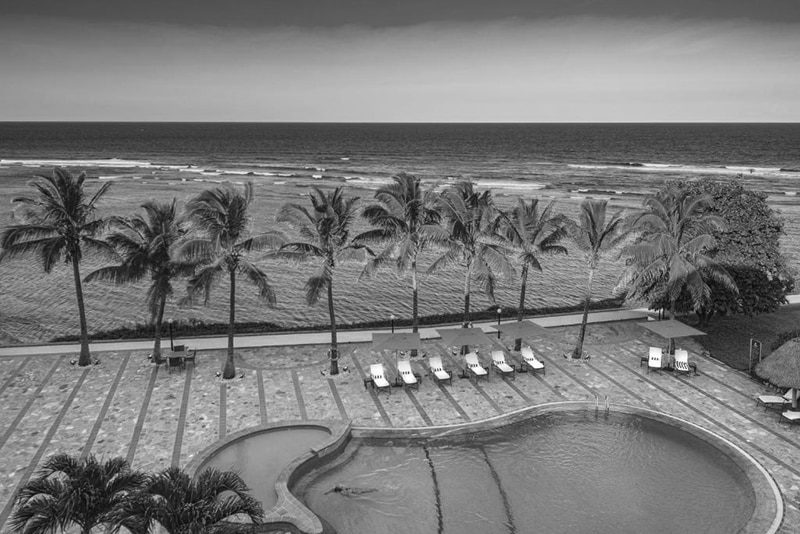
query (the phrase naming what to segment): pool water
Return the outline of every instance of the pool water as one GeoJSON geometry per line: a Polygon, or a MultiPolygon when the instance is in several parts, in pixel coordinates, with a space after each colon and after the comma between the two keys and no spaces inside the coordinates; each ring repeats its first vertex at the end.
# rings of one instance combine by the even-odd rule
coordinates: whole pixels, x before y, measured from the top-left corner
{"type": "Polygon", "coordinates": [[[265,512],[276,505],[277,499],[275,484],[279,475],[290,462],[310,449],[330,439],[331,435],[329,430],[313,427],[285,427],[255,433],[229,444],[214,452],[199,468],[198,473],[209,466],[225,471],[235,471],[241,476],[251,490],[251,495],[261,502],[265,512]]]}
{"type": "Polygon", "coordinates": [[[499,429],[443,441],[414,442],[353,440],[343,454],[346,460],[316,477],[302,496],[308,506],[341,534],[422,533],[546,533],[607,532],[619,533],[736,532],[746,525],[756,505],[752,486],[739,467],[725,454],[701,439],[675,427],[646,418],[622,414],[600,415],[573,412],[545,415],[499,429]],[[326,492],[337,484],[378,491],[348,496],[326,492]]]}

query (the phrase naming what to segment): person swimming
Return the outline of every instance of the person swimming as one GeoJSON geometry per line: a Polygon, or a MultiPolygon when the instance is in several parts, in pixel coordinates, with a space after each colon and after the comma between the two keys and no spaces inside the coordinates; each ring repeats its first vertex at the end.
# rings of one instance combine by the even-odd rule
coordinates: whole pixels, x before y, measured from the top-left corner
{"type": "Polygon", "coordinates": [[[374,488],[366,488],[348,487],[338,484],[324,494],[332,493],[338,493],[345,496],[353,496],[378,491],[374,488]]]}

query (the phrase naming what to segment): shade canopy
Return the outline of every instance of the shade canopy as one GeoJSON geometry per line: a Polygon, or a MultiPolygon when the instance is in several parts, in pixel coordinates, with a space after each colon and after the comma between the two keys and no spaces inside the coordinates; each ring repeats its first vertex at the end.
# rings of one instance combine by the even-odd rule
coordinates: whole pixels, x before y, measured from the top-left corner
{"type": "Polygon", "coordinates": [[[681,322],[676,320],[666,320],[662,321],[652,321],[637,323],[641,326],[650,330],[663,337],[668,339],[700,335],[706,335],[705,333],[681,322]]]}
{"type": "Polygon", "coordinates": [[[783,344],[763,360],[755,366],[755,370],[757,375],[778,387],[800,389],[800,338],[795,338],[783,344]]]}
{"type": "Polygon", "coordinates": [[[372,338],[372,350],[419,350],[421,346],[420,336],[418,332],[404,332],[402,333],[373,333],[372,338]]]}
{"type": "Polygon", "coordinates": [[[523,320],[521,321],[511,322],[500,325],[494,328],[504,334],[514,338],[537,337],[546,337],[551,333],[545,328],[529,320],[523,320]]]}
{"type": "Polygon", "coordinates": [[[437,329],[437,332],[440,334],[445,345],[450,346],[479,345],[490,345],[494,342],[480,328],[475,327],[471,328],[437,329]]]}

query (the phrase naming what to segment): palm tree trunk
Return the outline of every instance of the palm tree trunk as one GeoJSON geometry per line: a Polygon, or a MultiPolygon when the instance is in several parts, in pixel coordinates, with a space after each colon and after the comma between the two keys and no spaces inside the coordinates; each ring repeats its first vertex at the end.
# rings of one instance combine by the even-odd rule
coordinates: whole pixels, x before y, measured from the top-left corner
{"type": "Polygon", "coordinates": [[[166,295],[162,295],[160,304],[154,327],[154,340],[153,359],[156,364],[160,364],[164,362],[161,356],[161,330],[166,301],[166,295]]]}
{"type": "Polygon", "coordinates": [[[234,378],[236,373],[234,359],[234,336],[235,314],[235,269],[230,269],[230,297],[229,301],[230,305],[228,332],[228,345],[227,356],[223,372],[223,379],[230,379],[234,378]]]}
{"type": "Polygon", "coordinates": [[[78,366],[87,366],[91,364],[91,357],[89,349],[88,331],[82,287],[78,260],[73,256],[72,262],[76,293],[78,305],[80,326],[80,343],[81,345],[78,366]]]}
{"type": "MultiPolygon", "coordinates": [[[[675,350],[675,345],[674,338],[669,338],[667,348],[669,354],[674,356],[675,350]]],[[[668,314],[669,320],[674,320],[675,316],[674,306],[674,302],[671,302],[668,310],[668,314]]]]}
{"type": "MultiPolygon", "coordinates": [[[[418,314],[418,295],[417,272],[417,262],[415,257],[412,261],[412,273],[411,271],[412,279],[412,332],[418,332],[419,321],[418,314]]],[[[417,349],[412,349],[411,354],[412,357],[416,357],[418,353],[417,349]]]]}
{"type": "Polygon", "coordinates": [[[578,338],[575,349],[572,356],[576,359],[581,358],[583,353],[583,345],[584,341],[589,309],[592,294],[594,271],[594,267],[589,267],[589,277],[587,287],[587,292],[584,301],[584,307],[582,320],[578,338]]]}
{"type": "MultiPolygon", "coordinates": [[[[520,300],[518,310],[518,321],[522,321],[524,317],[525,305],[526,291],[528,271],[528,263],[524,263],[521,275],[521,279],[520,300]]],[[[522,339],[519,338],[515,340],[514,349],[516,351],[520,351],[522,339]]]]}
{"type": "Polygon", "coordinates": [[[331,339],[330,362],[330,375],[337,375],[339,371],[338,368],[338,353],[335,314],[333,299],[332,276],[328,283],[328,304],[331,329],[331,339]]]}
{"type": "Polygon", "coordinates": [[[464,304],[463,323],[463,327],[468,327],[470,322],[470,301],[471,285],[472,265],[471,261],[468,265],[465,279],[464,294],[464,304]]]}

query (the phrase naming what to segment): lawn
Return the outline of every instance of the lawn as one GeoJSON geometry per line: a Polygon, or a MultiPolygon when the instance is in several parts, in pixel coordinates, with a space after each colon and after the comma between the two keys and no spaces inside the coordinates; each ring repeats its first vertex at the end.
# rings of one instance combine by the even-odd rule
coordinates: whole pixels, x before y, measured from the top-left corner
{"type": "MultiPolygon", "coordinates": [[[[726,363],[732,367],[741,370],[747,370],[749,366],[749,342],[752,337],[763,343],[762,354],[765,358],[771,350],[772,345],[777,339],[779,334],[789,330],[800,329],[800,304],[783,306],[777,313],[749,317],[740,315],[717,318],[713,319],[709,327],[704,329],[708,335],[695,337],[697,341],[717,359],[726,363]]],[[[758,361],[756,356],[753,365],[758,361]]]]}

